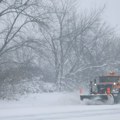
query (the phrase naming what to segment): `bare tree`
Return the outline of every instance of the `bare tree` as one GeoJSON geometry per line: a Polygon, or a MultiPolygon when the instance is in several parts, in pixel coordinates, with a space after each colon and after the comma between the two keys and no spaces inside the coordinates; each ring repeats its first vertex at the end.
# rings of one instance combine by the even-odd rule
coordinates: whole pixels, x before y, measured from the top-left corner
{"type": "Polygon", "coordinates": [[[60,83],[61,84],[62,79],[64,79],[66,75],[73,73],[75,73],[81,68],[85,68],[89,66],[93,66],[94,64],[99,65],[100,65],[103,59],[99,59],[99,55],[101,55],[101,58],[104,57],[104,59],[109,59],[104,56],[105,55],[104,51],[108,52],[107,51],[106,46],[110,45],[111,44],[110,40],[111,40],[113,34],[111,29],[108,27],[101,21],[100,16],[104,8],[100,9],[101,10],[93,11],[91,14],[87,15],[81,15],[79,16],[74,9],[71,9],[70,2],[68,5],[68,1],[60,1],[61,4],[58,5],[54,0],[52,1],[50,0],[51,6],[46,8],[49,8],[50,17],[49,28],[47,29],[39,29],[42,36],[42,41],[40,41],[42,44],[41,48],[44,48],[44,52],[43,57],[45,54],[47,60],[49,61],[50,65],[54,66],[55,72],[55,76],[56,82],[60,83]]]}
{"type": "Polygon", "coordinates": [[[50,6],[48,8],[50,17],[49,19],[51,20],[49,25],[49,29],[45,29],[44,31],[40,29],[40,31],[42,34],[45,41],[44,42],[46,41],[46,45],[48,48],[48,52],[50,57],[50,54],[52,59],[49,59],[49,62],[54,66],[55,72],[55,76],[56,82],[60,82],[62,78],[64,75],[64,68],[65,58],[64,60],[65,56],[66,48],[65,48],[67,41],[65,40],[67,37],[66,32],[65,34],[66,25],[67,24],[65,24],[68,18],[70,13],[68,12],[72,9],[71,2],[72,1],[66,1],[68,0],[63,1],[59,1],[60,4],[59,5],[53,0],[48,1],[50,2],[50,6]]]}

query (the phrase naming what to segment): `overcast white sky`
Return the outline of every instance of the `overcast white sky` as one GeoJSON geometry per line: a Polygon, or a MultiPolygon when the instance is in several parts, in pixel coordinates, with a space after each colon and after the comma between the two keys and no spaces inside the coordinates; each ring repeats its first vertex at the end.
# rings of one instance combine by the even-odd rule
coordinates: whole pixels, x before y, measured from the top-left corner
{"type": "Polygon", "coordinates": [[[116,27],[117,32],[120,34],[120,0],[79,0],[80,2],[80,9],[81,7],[90,10],[88,9],[97,8],[101,8],[105,5],[106,7],[104,11],[103,18],[105,21],[113,27],[116,27]]]}

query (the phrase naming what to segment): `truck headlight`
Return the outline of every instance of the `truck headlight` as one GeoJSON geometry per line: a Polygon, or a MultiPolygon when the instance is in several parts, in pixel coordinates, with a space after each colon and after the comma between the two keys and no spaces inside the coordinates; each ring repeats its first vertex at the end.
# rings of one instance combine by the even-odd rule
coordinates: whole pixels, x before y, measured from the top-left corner
{"type": "Polygon", "coordinates": [[[115,81],[113,84],[116,85],[115,81]]]}

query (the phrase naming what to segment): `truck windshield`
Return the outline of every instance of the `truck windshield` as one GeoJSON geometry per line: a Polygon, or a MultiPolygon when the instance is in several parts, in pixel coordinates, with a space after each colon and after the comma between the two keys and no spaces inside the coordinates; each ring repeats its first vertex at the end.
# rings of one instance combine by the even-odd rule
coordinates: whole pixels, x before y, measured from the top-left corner
{"type": "Polygon", "coordinates": [[[120,76],[101,76],[100,78],[99,76],[99,80],[100,84],[102,82],[118,82],[118,81],[120,77],[120,76]]]}

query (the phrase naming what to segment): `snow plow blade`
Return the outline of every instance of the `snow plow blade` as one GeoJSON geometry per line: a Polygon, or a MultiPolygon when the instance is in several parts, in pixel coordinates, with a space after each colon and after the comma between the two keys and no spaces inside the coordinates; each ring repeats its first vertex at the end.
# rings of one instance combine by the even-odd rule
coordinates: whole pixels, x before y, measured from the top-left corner
{"type": "Polygon", "coordinates": [[[96,94],[98,95],[94,94],[92,95],[80,95],[80,100],[82,100],[82,101],[86,99],[91,100],[97,100],[100,101],[98,100],[105,102],[103,101],[107,101],[109,98],[108,99],[108,95],[104,94],[99,94],[101,95],[96,94]]]}

